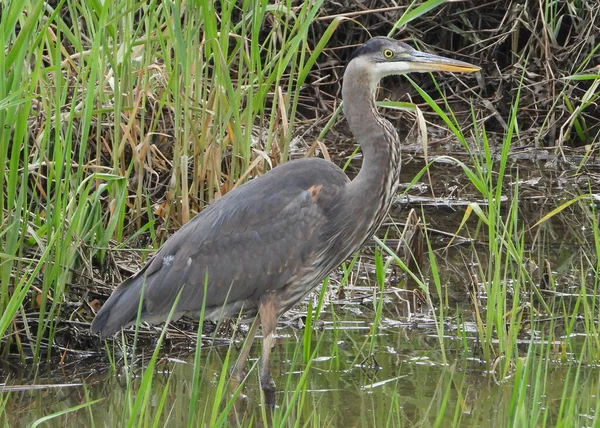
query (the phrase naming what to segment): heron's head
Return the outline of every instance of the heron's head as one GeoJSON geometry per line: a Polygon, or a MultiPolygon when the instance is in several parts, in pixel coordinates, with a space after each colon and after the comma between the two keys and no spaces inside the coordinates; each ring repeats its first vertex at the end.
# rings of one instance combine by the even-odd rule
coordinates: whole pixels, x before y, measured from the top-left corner
{"type": "Polygon", "coordinates": [[[445,71],[456,72],[474,72],[479,71],[480,67],[464,62],[418,51],[407,44],[387,37],[376,37],[371,39],[354,52],[346,68],[345,76],[354,72],[369,80],[370,85],[374,90],[378,82],[385,76],[417,72],[445,71]]]}

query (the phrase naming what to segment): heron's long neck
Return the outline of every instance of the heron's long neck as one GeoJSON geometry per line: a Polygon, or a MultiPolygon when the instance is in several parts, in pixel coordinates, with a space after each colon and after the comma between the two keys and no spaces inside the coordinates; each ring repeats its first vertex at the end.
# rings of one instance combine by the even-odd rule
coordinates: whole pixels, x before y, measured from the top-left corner
{"type": "Polygon", "coordinates": [[[376,82],[370,82],[365,74],[346,70],[342,92],[344,104],[344,112],[351,130],[361,147],[363,154],[363,160],[360,172],[348,186],[350,197],[359,201],[354,207],[362,207],[364,217],[369,236],[379,227],[390,207],[393,194],[397,187],[400,163],[400,150],[398,136],[392,125],[377,113],[374,96],[376,82]]]}

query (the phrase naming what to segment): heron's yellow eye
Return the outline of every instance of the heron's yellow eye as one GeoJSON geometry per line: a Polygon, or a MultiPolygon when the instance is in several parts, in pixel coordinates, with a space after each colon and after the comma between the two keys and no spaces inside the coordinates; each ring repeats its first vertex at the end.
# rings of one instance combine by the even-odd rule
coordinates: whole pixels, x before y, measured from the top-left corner
{"type": "Polygon", "coordinates": [[[385,58],[392,58],[394,56],[394,52],[393,51],[389,49],[385,49],[383,52],[385,58]]]}

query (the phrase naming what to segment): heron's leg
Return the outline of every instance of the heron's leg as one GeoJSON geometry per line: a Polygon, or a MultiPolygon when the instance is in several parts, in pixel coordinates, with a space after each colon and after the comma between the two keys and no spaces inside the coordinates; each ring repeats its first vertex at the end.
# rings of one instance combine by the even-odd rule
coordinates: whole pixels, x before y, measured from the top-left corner
{"type": "Polygon", "coordinates": [[[259,306],[259,314],[261,323],[263,338],[262,356],[260,370],[260,381],[262,389],[271,393],[275,391],[275,385],[270,372],[270,361],[271,351],[274,339],[273,335],[279,318],[279,305],[277,304],[275,294],[270,294],[263,298],[259,306]]]}
{"type": "Polygon", "coordinates": [[[258,328],[258,319],[255,319],[246,337],[245,342],[239,355],[236,363],[233,370],[232,375],[235,380],[241,383],[245,376],[245,370],[244,370],[246,363],[248,357],[258,328]]]}

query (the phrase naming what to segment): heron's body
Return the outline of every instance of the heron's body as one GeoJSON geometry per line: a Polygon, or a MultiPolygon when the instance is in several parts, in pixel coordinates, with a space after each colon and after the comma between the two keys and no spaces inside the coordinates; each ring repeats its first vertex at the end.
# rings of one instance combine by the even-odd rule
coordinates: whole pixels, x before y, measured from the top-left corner
{"type": "Polygon", "coordinates": [[[102,323],[101,335],[107,336],[136,321],[142,286],[145,282],[144,298],[142,306],[142,320],[164,321],[181,290],[176,314],[198,316],[201,308],[197,302],[205,301],[206,318],[231,317],[243,313],[247,318],[256,315],[261,298],[265,293],[286,294],[281,301],[280,314],[292,307],[318,283],[354,250],[360,242],[347,244],[342,228],[336,226],[342,222],[350,229],[356,227],[356,218],[339,218],[346,211],[342,205],[348,202],[346,195],[349,179],[337,166],[325,160],[313,158],[288,162],[232,191],[208,207],[176,233],[181,239],[170,239],[144,268],[117,288],[105,306],[114,302],[113,310],[99,313],[96,323],[102,323]],[[280,187],[281,180],[293,182],[292,186],[280,187]]]}
{"type": "MultiPolygon", "coordinates": [[[[388,211],[397,186],[400,167],[400,152],[398,136],[392,125],[376,112],[374,96],[378,81],[385,75],[434,69],[454,71],[475,71],[479,68],[468,64],[420,53],[402,43],[386,38],[374,38],[356,52],[346,68],[342,90],[345,117],[363,152],[363,166],[352,182],[339,167],[322,159],[304,159],[288,162],[230,192],[203,211],[171,237],[145,267],[118,287],[96,316],[91,329],[105,337],[136,321],[142,294],[141,321],[159,322],[165,320],[179,295],[176,317],[186,314],[198,316],[204,302],[206,318],[260,315],[264,338],[261,380],[265,389],[273,387],[268,367],[272,334],[279,316],[297,303],[376,231],[388,211]]],[[[249,346],[242,351],[236,370],[240,372],[249,351],[249,346]]]]}

